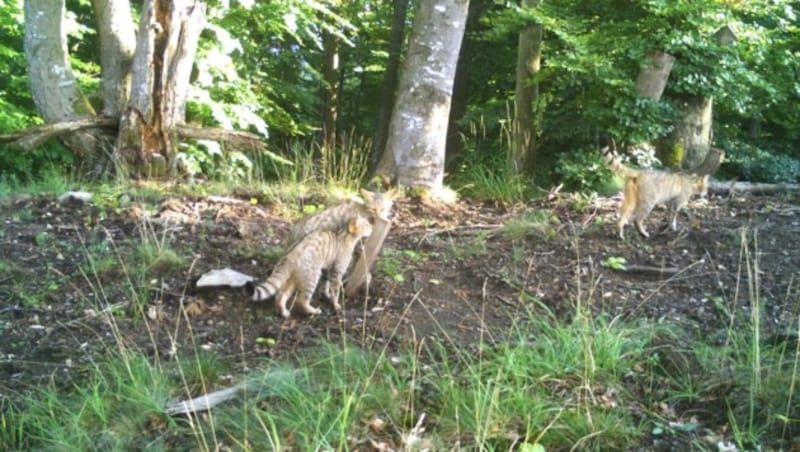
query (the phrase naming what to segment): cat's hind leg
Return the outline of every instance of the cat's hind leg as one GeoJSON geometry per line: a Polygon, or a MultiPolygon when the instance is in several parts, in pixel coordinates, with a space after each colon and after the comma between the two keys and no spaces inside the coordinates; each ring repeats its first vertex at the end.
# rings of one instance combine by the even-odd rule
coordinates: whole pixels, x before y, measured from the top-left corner
{"type": "Polygon", "coordinates": [[[290,316],[290,309],[287,308],[287,301],[294,291],[295,285],[291,283],[287,283],[279,292],[275,298],[275,304],[276,308],[282,317],[287,318],[290,316]]]}
{"type": "Polygon", "coordinates": [[[316,315],[321,313],[321,310],[311,305],[311,299],[313,295],[313,291],[311,291],[305,288],[301,288],[296,299],[296,302],[301,310],[305,313],[311,315],[316,315]]]}

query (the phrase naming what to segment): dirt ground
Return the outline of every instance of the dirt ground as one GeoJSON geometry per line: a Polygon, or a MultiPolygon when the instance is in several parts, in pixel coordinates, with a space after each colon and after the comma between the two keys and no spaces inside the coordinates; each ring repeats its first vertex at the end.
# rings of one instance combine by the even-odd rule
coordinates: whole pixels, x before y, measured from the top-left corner
{"type": "MultiPolygon", "coordinates": [[[[625,242],[615,238],[616,198],[581,199],[557,194],[525,205],[505,206],[464,202],[449,206],[429,205],[417,200],[398,201],[393,224],[367,292],[347,301],[343,315],[335,315],[324,299],[313,302],[323,308],[322,316],[280,318],[269,303],[250,303],[238,289],[195,289],[196,278],[209,270],[229,267],[262,279],[269,274],[289,225],[285,208],[250,201],[248,196],[225,198],[172,197],[149,205],[122,193],[98,205],[59,201],[54,197],[19,197],[0,200],[0,265],[0,392],[19,390],[89,362],[98,350],[117,349],[119,335],[150,353],[166,356],[198,346],[241,361],[254,357],[290,358],[299,350],[322,341],[340,342],[344,335],[351,342],[402,350],[430,335],[465,346],[505,339],[512,321],[537,298],[559,318],[568,319],[575,311],[576,299],[589,304],[593,313],[623,318],[678,321],[712,343],[724,340],[731,321],[730,313],[750,310],[746,262],[756,263],[766,337],[791,330],[798,315],[798,290],[800,206],[796,199],[745,195],[718,196],[696,201],[680,217],[681,232],[665,232],[644,240],[630,227],[625,242]],[[177,269],[165,260],[141,259],[151,265],[146,277],[137,276],[135,249],[146,242],[152,248],[172,249],[185,260],[177,269]],[[516,221],[517,238],[508,235],[516,221]],[[625,270],[613,263],[624,257],[625,270]]],[[[664,215],[658,210],[647,221],[654,233],[664,215]]]]}

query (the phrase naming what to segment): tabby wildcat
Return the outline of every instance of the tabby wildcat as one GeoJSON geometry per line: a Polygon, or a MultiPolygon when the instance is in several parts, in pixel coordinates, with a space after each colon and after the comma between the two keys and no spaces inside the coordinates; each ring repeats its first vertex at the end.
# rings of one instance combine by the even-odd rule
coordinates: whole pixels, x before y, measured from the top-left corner
{"type": "Polygon", "coordinates": [[[361,238],[369,236],[373,227],[365,217],[351,217],[342,228],[336,231],[328,231],[320,230],[310,233],[301,240],[280,260],[270,276],[266,281],[258,285],[248,282],[244,288],[253,301],[261,301],[276,295],[275,305],[283,317],[288,317],[290,312],[286,305],[290,296],[297,290],[297,304],[306,314],[319,314],[321,309],[311,306],[310,302],[319,280],[323,269],[329,269],[329,279],[333,281],[333,293],[327,293],[336,312],[342,310],[338,300],[342,285],[342,275],[350,264],[355,246],[361,238]]]}
{"type": "Polygon", "coordinates": [[[650,237],[644,227],[643,222],[656,205],[665,204],[670,212],[671,216],[670,225],[673,231],[677,231],[677,218],[678,210],[684,206],[693,195],[705,196],[707,192],[709,175],[702,176],[658,170],[639,170],[630,168],[621,163],[618,158],[610,154],[606,147],[603,151],[603,156],[608,163],[612,171],[625,178],[625,182],[622,202],[620,207],[618,225],[619,237],[624,240],[624,228],[632,216],[635,225],[640,234],[645,237],[650,237]]]}
{"type": "Polygon", "coordinates": [[[341,228],[351,218],[357,216],[366,217],[373,223],[379,218],[388,221],[391,215],[394,200],[397,196],[397,191],[393,189],[382,193],[375,193],[361,188],[360,192],[363,202],[347,200],[327,208],[317,213],[302,218],[293,225],[286,241],[286,249],[289,249],[309,234],[315,231],[332,231],[341,228]]]}

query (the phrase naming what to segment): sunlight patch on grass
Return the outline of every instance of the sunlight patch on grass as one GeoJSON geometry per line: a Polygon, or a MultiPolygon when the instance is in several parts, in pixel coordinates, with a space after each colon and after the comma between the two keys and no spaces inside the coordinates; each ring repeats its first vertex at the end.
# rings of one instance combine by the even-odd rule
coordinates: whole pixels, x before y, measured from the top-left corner
{"type": "Polygon", "coordinates": [[[556,215],[550,210],[542,209],[544,210],[537,210],[527,211],[507,221],[500,230],[500,234],[508,240],[513,241],[523,240],[528,237],[544,239],[552,238],[557,235],[557,231],[560,221],[556,215]]]}

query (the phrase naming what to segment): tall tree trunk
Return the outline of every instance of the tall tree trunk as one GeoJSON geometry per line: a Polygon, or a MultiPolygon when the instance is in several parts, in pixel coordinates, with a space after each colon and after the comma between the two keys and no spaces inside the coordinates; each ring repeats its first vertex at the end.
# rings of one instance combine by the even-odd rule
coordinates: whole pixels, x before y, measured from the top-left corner
{"type": "MultiPolygon", "coordinates": [[[[52,123],[95,114],[94,110],[79,88],[68,58],[66,34],[63,28],[66,9],[64,0],[26,0],[24,6],[26,26],[24,44],[32,95],[40,114],[47,123],[52,123]]],[[[79,169],[93,171],[98,161],[103,155],[99,130],[83,130],[66,135],[61,141],[76,157],[79,169]]]]}
{"type": "MultiPolygon", "coordinates": [[[[512,162],[515,172],[522,174],[532,174],[535,163],[535,126],[533,122],[533,103],[538,95],[538,85],[534,83],[532,79],[540,70],[541,48],[543,31],[541,24],[530,24],[519,34],[517,60],[515,96],[515,111],[512,128],[512,162]]],[[[538,6],[539,0],[523,0],[522,7],[526,9],[532,9],[538,6]]]]}
{"type": "Polygon", "coordinates": [[[113,117],[119,117],[126,105],[130,94],[131,72],[131,66],[136,46],[136,35],[132,18],[129,0],[92,0],[95,14],[100,43],[100,60],[102,71],[101,87],[103,102],[103,114],[113,117]]]}
{"type": "Polygon", "coordinates": [[[324,81],[322,93],[323,100],[322,113],[322,168],[327,169],[326,161],[330,153],[336,149],[337,133],[337,123],[339,111],[340,69],[339,38],[331,32],[323,31],[323,48],[324,60],[323,75],[324,81]]]}
{"type": "Polygon", "coordinates": [[[385,151],[378,168],[378,172],[396,180],[400,185],[437,192],[443,185],[445,148],[453,83],[461,42],[463,38],[469,5],[469,0],[422,0],[417,11],[399,85],[397,101],[394,108],[385,151]]]}
{"type": "MultiPolygon", "coordinates": [[[[712,138],[713,112],[713,98],[697,94],[684,96],[680,100],[681,116],[667,142],[668,143],[659,150],[660,156],[672,154],[674,166],[680,166],[690,171],[695,171],[706,159],[711,148],[712,138]]],[[[735,42],[736,37],[728,26],[724,26],[716,32],[713,38],[718,46],[727,46],[735,42]]],[[[662,162],[667,159],[662,157],[662,162]]]]}
{"type": "Polygon", "coordinates": [[[195,0],[174,0],[170,2],[147,0],[144,5],[137,38],[137,48],[133,62],[133,71],[130,103],[122,115],[115,157],[121,168],[135,176],[159,176],[165,174],[171,163],[176,152],[178,143],[175,134],[174,126],[183,122],[190,75],[205,14],[205,4],[195,0]]]}
{"type": "Polygon", "coordinates": [[[393,110],[398,80],[398,76],[405,33],[405,25],[409,0],[393,0],[393,12],[386,70],[382,88],[380,109],[373,138],[371,154],[371,165],[374,169],[385,150],[391,116],[393,110]]]}

